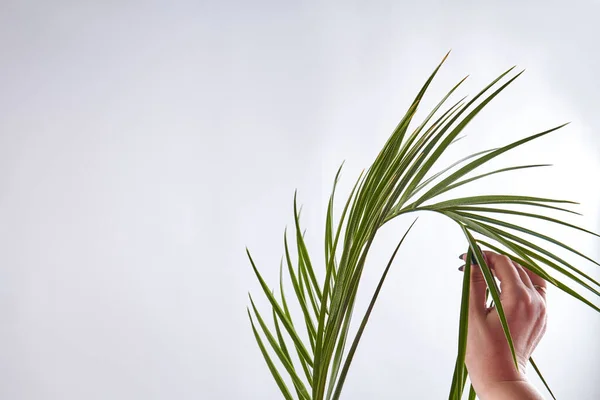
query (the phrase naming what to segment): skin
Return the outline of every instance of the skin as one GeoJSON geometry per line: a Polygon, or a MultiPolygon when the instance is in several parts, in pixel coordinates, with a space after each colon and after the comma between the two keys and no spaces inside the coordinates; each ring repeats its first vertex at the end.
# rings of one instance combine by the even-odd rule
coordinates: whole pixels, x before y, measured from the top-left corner
{"type": "MultiPolygon", "coordinates": [[[[468,335],[465,362],[473,386],[480,400],[539,400],[543,398],[527,379],[525,374],[526,366],[530,357],[546,330],[546,281],[510,260],[508,257],[484,250],[485,261],[500,282],[501,301],[513,341],[519,367],[517,371],[502,328],[496,309],[486,307],[485,299],[486,283],[478,265],[472,265],[471,272],[468,335]]],[[[460,257],[466,260],[466,253],[460,257]]]]}

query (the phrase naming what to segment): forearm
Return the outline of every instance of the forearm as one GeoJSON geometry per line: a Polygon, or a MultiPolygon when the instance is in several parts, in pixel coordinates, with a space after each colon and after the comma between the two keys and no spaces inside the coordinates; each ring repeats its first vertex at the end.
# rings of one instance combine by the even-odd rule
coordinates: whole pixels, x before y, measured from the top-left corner
{"type": "Polygon", "coordinates": [[[506,381],[502,382],[499,382],[483,389],[481,393],[477,392],[479,399],[484,400],[544,400],[544,399],[535,388],[532,384],[527,381],[506,381]]]}

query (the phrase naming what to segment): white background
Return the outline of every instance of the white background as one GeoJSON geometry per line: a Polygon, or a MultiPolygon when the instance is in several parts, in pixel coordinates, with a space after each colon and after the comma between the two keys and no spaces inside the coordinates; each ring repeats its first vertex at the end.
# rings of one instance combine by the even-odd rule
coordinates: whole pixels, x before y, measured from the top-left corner
{"type": "MultiPolygon", "coordinates": [[[[471,74],[460,95],[471,94],[515,63],[527,71],[465,130],[469,136],[454,147],[440,165],[479,150],[501,145],[570,120],[573,124],[502,159],[497,165],[551,161],[556,167],[536,172],[510,173],[459,193],[518,193],[580,200],[578,223],[600,232],[598,179],[600,146],[598,25],[599,5],[595,1],[545,2],[422,1],[418,2],[254,2],[2,1],[0,7],[0,398],[8,400],[89,399],[279,399],[278,393],[251,334],[245,308],[249,289],[264,304],[243,250],[248,245],[269,283],[276,284],[284,226],[292,223],[292,194],[297,187],[310,250],[320,259],[326,201],[337,166],[346,159],[339,195],[342,200],[360,170],[368,166],[432,69],[450,48],[454,50],[426,99],[420,118],[460,77],[471,74]]],[[[461,276],[457,257],[467,246],[456,226],[438,216],[422,215],[397,258],[358,351],[343,394],[346,399],[444,399],[448,394],[455,354],[461,276]]],[[[556,290],[549,290],[550,329],[535,355],[558,399],[599,399],[600,315],[556,290]]],[[[384,228],[367,265],[356,311],[360,314],[394,245],[411,221],[407,216],[384,228]]],[[[544,227],[544,232],[565,239],[600,260],[600,241],[544,227]]],[[[600,268],[582,262],[579,267],[598,279],[600,268]]]]}

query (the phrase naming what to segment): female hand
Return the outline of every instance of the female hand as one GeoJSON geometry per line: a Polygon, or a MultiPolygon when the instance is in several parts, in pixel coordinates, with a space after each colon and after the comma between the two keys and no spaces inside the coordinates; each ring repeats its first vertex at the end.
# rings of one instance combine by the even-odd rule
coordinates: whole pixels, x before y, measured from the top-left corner
{"type": "MultiPolygon", "coordinates": [[[[486,290],[487,286],[480,268],[472,264],[471,273],[468,331],[465,362],[473,386],[480,399],[543,399],[526,379],[525,368],[530,357],[546,330],[546,281],[510,260],[508,257],[484,250],[485,261],[500,282],[500,298],[512,338],[519,367],[517,371],[496,309],[486,307],[486,290]]],[[[460,256],[466,260],[466,253],[460,256]]]]}

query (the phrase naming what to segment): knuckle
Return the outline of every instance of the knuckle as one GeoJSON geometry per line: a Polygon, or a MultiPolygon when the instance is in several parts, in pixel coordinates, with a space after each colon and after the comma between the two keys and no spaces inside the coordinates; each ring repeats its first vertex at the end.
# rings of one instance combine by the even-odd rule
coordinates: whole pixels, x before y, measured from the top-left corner
{"type": "Polygon", "coordinates": [[[540,318],[544,319],[546,315],[546,305],[539,295],[534,293],[526,292],[521,299],[521,303],[524,311],[527,315],[531,317],[540,318]]]}
{"type": "Polygon", "coordinates": [[[523,305],[529,309],[529,308],[533,308],[535,305],[534,298],[531,293],[525,290],[524,289],[521,293],[520,297],[520,301],[523,305]]]}
{"type": "Polygon", "coordinates": [[[533,316],[539,313],[540,304],[534,293],[532,293],[528,290],[519,290],[517,296],[516,300],[518,309],[524,314],[528,316],[533,316]]]}
{"type": "Polygon", "coordinates": [[[505,264],[509,264],[510,265],[512,263],[510,258],[508,256],[504,255],[500,255],[499,260],[500,261],[505,264]]]}
{"type": "Polygon", "coordinates": [[[540,301],[538,307],[539,307],[539,311],[541,315],[546,316],[547,314],[547,307],[545,301],[541,300],[543,301],[540,301]]]}

